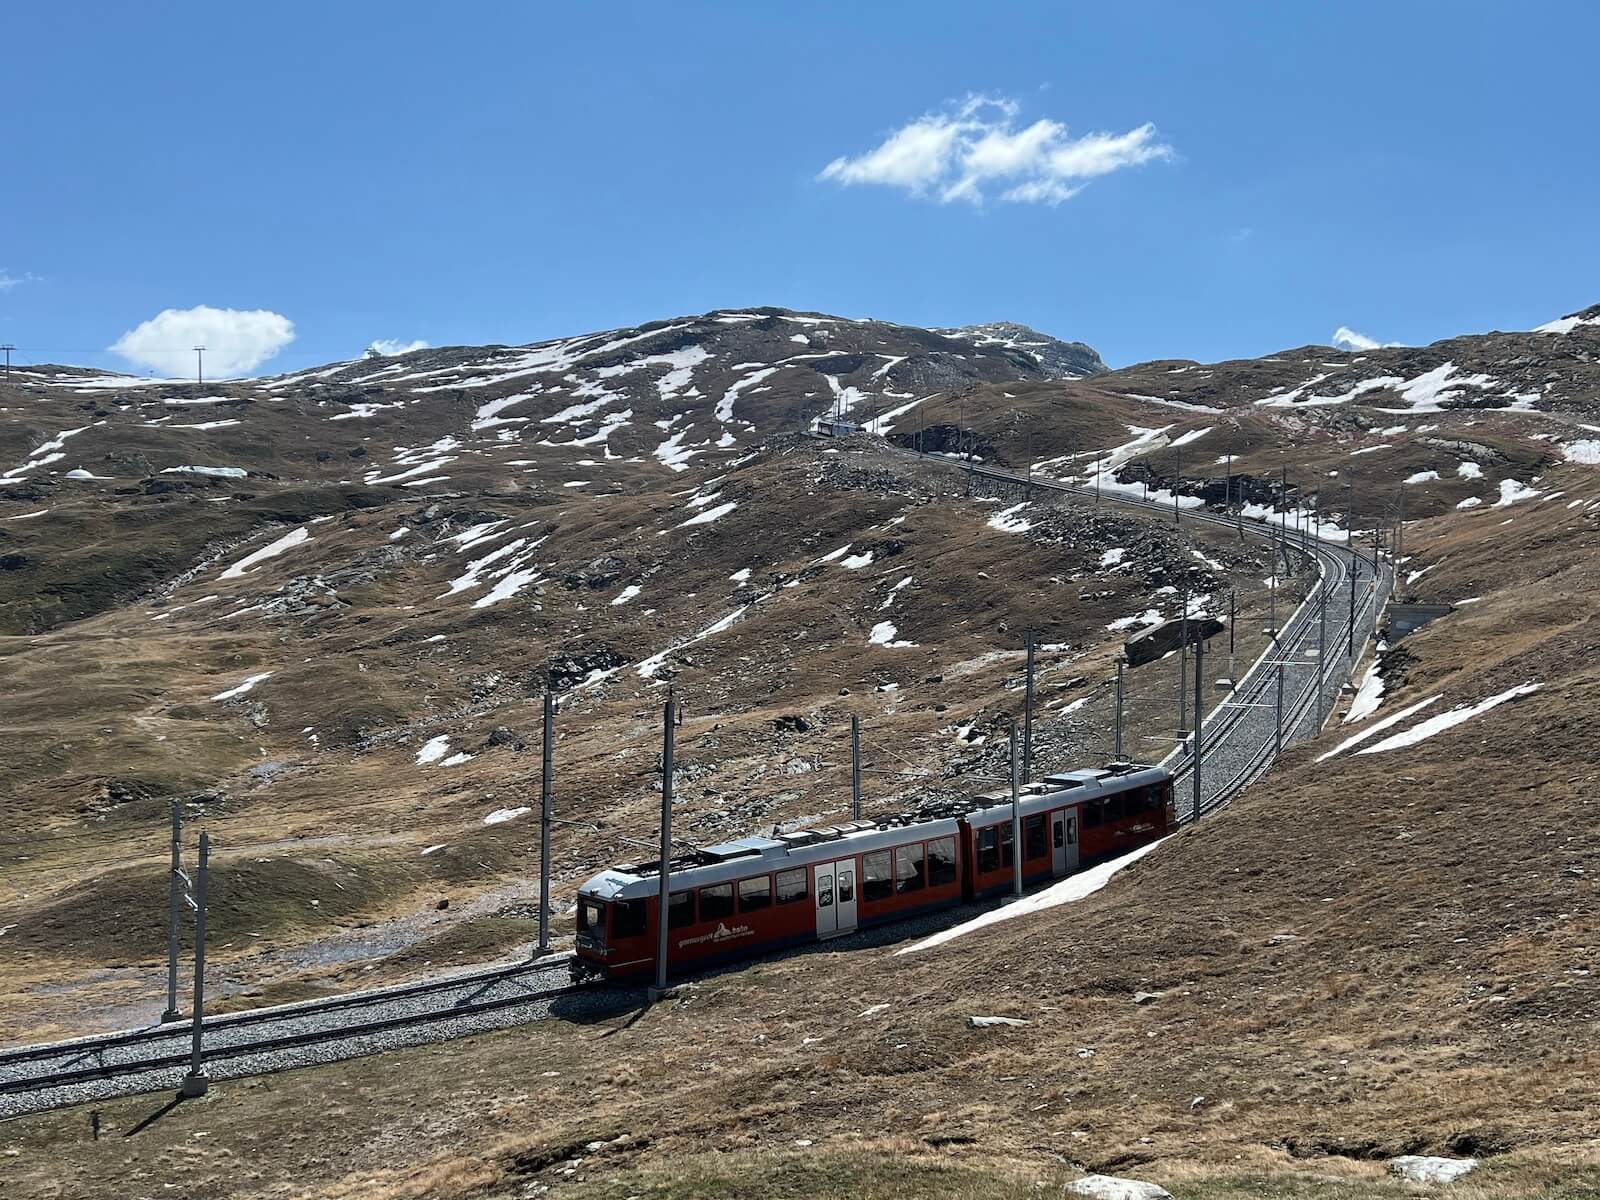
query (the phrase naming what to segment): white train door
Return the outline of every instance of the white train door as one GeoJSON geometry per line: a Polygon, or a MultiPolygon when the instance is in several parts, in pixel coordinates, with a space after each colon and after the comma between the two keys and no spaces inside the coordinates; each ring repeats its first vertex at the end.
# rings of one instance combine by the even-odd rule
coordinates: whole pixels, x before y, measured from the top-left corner
{"type": "Polygon", "coordinates": [[[1077,809],[1068,809],[1051,813],[1051,841],[1053,853],[1053,874],[1058,877],[1073,873],[1078,867],[1077,809]]]}
{"type": "Polygon", "coordinates": [[[855,931],[857,924],[856,866],[853,858],[837,862],[817,865],[814,869],[814,889],[817,937],[826,938],[855,931]]]}

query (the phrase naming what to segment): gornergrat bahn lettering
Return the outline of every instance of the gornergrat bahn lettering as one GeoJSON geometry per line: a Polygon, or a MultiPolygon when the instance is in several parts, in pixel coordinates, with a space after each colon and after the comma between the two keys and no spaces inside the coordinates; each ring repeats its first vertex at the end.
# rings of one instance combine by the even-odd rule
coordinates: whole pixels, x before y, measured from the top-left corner
{"type": "MultiPolygon", "coordinates": [[[[1010,792],[993,792],[950,806],[945,815],[856,821],[771,836],[750,836],[701,850],[670,863],[672,889],[668,904],[668,975],[759,955],[781,947],[829,938],[1006,891],[1012,886],[1015,855],[1010,792]]],[[[1122,763],[1052,775],[1024,787],[1020,802],[1024,884],[1054,880],[1158,839],[1177,826],[1171,774],[1165,768],[1122,763]]],[[[651,977],[655,972],[660,862],[616,866],[588,880],[580,889],[574,977],[631,980],[651,977]]]]}

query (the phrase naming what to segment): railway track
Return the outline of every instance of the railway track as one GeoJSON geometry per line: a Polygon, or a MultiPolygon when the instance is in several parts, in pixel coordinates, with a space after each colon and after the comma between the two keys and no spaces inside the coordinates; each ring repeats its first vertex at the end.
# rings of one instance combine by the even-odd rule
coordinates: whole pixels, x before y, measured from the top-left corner
{"type": "MultiPolygon", "coordinates": [[[[400,1046],[461,1036],[524,1021],[555,1002],[597,990],[568,982],[568,955],[535,963],[510,965],[400,986],[210,1018],[203,1022],[204,1063],[212,1078],[226,1078],[368,1054],[400,1046]]],[[[192,1025],[183,1023],[0,1051],[0,1118],[83,1101],[177,1085],[189,1066],[192,1025]]]]}
{"type": "MultiPolygon", "coordinates": [[[[534,1010],[586,992],[600,1005],[607,992],[567,982],[567,955],[344,995],[207,1018],[202,1024],[205,1068],[213,1078],[230,1078],[368,1054],[402,1046],[462,1036],[529,1020],[534,1010]]],[[[1203,720],[1201,793],[1198,805],[1193,803],[1193,762],[1169,754],[1181,820],[1193,820],[1223,805],[1268,768],[1274,758],[1276,715],[1264,717],[1282,663],[1295,662],[1297,679],[1284,682],[1283,743],[1313,735],[1318,691],[1330,701],[1355,662],[1321,673],[1305,655],[1319,635],[1319,613],[1309,594],[1284,622],[1274,642],[1203,720]]],[[[0,1119],[75,1103],[177,1085],[190,1063],[191,1024],[175,1024],[0,1051],[0,1119]]],[[[1358,630],[1372,627],[1387,590],[1383,571],[1344,546],[1313,538],[1308,547],[1290,543],[1290,549],[1318,563],[1319,582],[1328,594],[1326,643],[1334,647],[1346,641],[1350,606],[1330,603],[1348,587],[1363,587],[1354,616],[1358,630]]],[[[989,467],[917,456],[996,483],[1094,497],[1092,489],[989,467]]],[[[1100,501],[1166,514],[1164,505],[1127,497],[1102,497],[1100,501]]],[[[1186,520],[1235,530],[1233,519],[1189,510],[1186,520]]],[[[1271,527],[1253,522],[1242,527],[1246,536],[1271,539],[1271,527]]],[[[610,1005],[627,1002],[613,991],[610,1005]]]]}
{"type": "MultiPolygon", "coordinates": [[[[1347,657],[1339,648],[1347,644],[1350,617],[1347,588],[1357,588],[1355,619],[1358,649],[1367,640],[1363,630],[1372,630],[1391,581],[1387,571],[1344,545],[1314,537],[1302,546],[1296,538],[1287,543],[1290,550],[1317,564],[1319,584],[1327,596],[1326,631],[1311,591],[1283,622],[1274,641],[1203,720],[1201,793],[1198,805],[1193,800],[1193,762],[1176,749],[1162,763],[1174,772],[1174,795],[1182,822],[1193,820],[1220,807],[1269,768],[1275,757],[1277,672],[1281,663],[1285,672],[1282,745],[1316,735],[1317,695],[1324,696],[1324,715],[1333,711],[1333,701],[1360,654],[1347,657]],[[1321,638],[1330,649],[1325,664],[1311,658],[1321,638]]],[[[1123,496],[1099,495],[1091,488],[983,465],[957,463],[902,448],[903,453],[1016,489],[1051,491],[1166,515],[1172,511],[1164,504],[1123,496]]],[[[1183,520],[1233,531],[1241,527],[1235,518],[1186,509],[1183,520]]],[[[1274,541],[1274,527],[1261,522],[1244,522],[1244,536],[1274,541]]]]}

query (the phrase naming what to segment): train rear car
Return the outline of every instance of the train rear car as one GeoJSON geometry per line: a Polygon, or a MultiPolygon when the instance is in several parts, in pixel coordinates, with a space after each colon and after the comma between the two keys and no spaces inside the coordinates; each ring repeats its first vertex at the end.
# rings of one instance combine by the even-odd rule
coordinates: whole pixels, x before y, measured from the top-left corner
{"type": "MultiPolygon", "coordinates": [[[[1176,824],[1172,806],[1172,777],[1164,768],[1119,763],[1106,768],[1080,770],[1048,776],[1021,789],[1019,803],[1024,886],[1070,874],[1086,866],[1109,859],[1164,836],[1176,824]]],[[[1010,793],[989,792],[974,798],[974,809],[961,818],[963,840],[964,894],[975,899],[1013,889],[1016,849],[1010,793]]]]}

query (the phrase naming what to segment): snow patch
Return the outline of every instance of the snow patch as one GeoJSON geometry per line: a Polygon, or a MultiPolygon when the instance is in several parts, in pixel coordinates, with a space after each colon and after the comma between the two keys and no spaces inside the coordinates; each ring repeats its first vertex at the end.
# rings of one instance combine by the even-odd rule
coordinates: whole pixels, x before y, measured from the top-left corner
{"type": "Polygon", "coordinates": [[[302,526],[281,537],[267,546],[248,555],[228,568],[220,575],[219,579],[241,578],[259,563],[278,556],[291,549],[312,539],[306,527],[302,526]]]}
{"type": "Polygon", "coordinates": [[[269,671],[250,676],[234,687],[211,697],[212,701],[224,701],[238,697],[250,691],[254,686],[270,677],[273,673],[269,671]]]}
{"type": "Polygon", "coordinates": [[[1502,704],[1536,692],[1543,686],[1538,683],[1528,683],[1510,689],[1472,705],[1460,707],[1428,719],[1409,729],[1389,737],[1376,744],[1356,752],[1359,754],[1379,753],[1413,746],[1465,722],[1502,704]]]}

